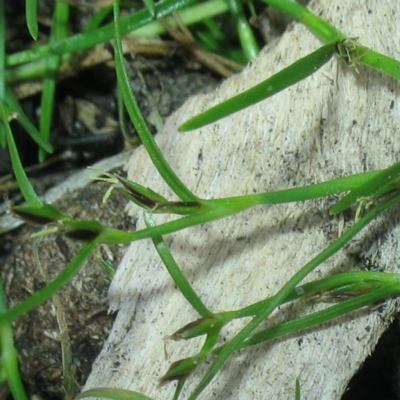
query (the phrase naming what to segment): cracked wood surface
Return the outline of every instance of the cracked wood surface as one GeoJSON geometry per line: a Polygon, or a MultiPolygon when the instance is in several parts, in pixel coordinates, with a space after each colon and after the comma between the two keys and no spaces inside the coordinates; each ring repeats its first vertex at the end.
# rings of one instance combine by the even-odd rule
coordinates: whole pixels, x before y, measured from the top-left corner
{"type": "MultiPolygon", "coordinates": [[[[281,39],[270,44],[244,72],[227,80],[214,93],[192,97],[166,123],[163,131],[157,135],[157,141],[169,162],[188,187],[201,197],[214,198],[268,191],[319,182],[341,176],[389,166],[399,159],[398,120],[400,110],[398,82],[375,71],[359,66],[359,74],[334,58],[310,78],[273,97],[210,126],[187,133],[178,133],[177,127],[193,115],[260,82],[321,45],[302,24],[292,24],[281,39]]],[[[170,235],[166,239],[176,260],[207,306],[214,311],[235,309],[272,295],[303,265],[328,245],[349,221],[343,215],[332,219],[327,212],[334,199],[303,203],[258,207],[227,219],[192,228],[170,235]]],[[[340,399],[349,380],[372,350],[398,308],[396,300],[390,300],[378,309],[365,309],[315,329],[239,352],[232,357],[202,395],[201,399],[294,399],[295,378],[300,379],[302,399],[340,399]]],[[[146,240],[131,244],[110,287],[110,308],[118,311],[113,331],[95,365],[85,388],[109,386],[135,390],[156,399],[172,399],[175,383],[157,387],[158,380],[166,371],[171,362],[196,353],[200,342],[167,342],[168,358],[164,354],[164,338],[198,316],[174,286],[150,242],[146,240]]],[[[400,13],[400,2],[350,1],[339,3],[321,0],[309,4],[312,10],[361,43],[394,58],[399,58],[399,30],[395,29],[400,13]]],[[[397,208],[383,216],[360,234],[342,251],[319,267],[309,278],[320,278],[336,272],[369,267],[390,272],[398,271],[399,212],[397,208]]],[[[170,198],[175,199],[152,165],[144,149],[134,150],[128,166],[128,177],[170,198]]],[[[274,323],[318,309],[316,304],[303,302],[280,308],[270,319],[274,323]]],[[[188,381],[181,398],[186,398],[206,369],[201,367],[188,381]]],[[[223,330],[223,339],[231,337],[243,323],[235,323],[223,330]]],[[[139,227],[143,225],[140,209],[133,205],[128,211],[132,217],[139,215],[139,227]]],[[[156,215],[155,220],[160,223],[172,217],[156,215]]]]}

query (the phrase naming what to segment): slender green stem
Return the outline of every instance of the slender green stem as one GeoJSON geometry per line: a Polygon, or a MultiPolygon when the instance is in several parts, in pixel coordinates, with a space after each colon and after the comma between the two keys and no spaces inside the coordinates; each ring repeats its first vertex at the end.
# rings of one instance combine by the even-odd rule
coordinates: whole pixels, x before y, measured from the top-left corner
{"type": "MultiPolygon", "coordinates": [[[[2,373],[4,373],[11,392],[14,399],[19,400],[27,400],[28,398],[25,392],[24,387],[19,372],[17,351],[14,346],[12,328],[9,321],[0,323],[0,337],[1,359],[1,365],[2,373]]],[[[2,281],[0,277],[0,318],[7,310],[4,289],[2,281]]]]}
{"type": "MultiPolygon", "coordinates": [[[[182,294],[197,312],[203,317],[207,317],[213,315],[204,304],[189,283],[177,264],[165,242],[161,236],[152,238],[153,243],[157,251],[175,284],[178,287],[182,294]]],[[[155,227],[155,223],[146,211],[144,215],[146,225],[148,228],[155,227]]]]}
{"type": "Polygon", "coordinates": [[[215,376],[232,353],[238,349],[250,334],[279,306],[303,279],[317,267],[338,251],[366,226],[379,215],[400,201],[400,193],[397,193],[381,203],[368,213],[340,237],[310,261],[299,271],[273,296],[272,300],[266,308],[255,317],[237,334],[226,345],[214,361],[201,381],[189,397],[189,400],[195,400],[215,376]]]}
{"type": "Polygon", "coordinates": [[[49,283],[42,289],[38,291],[21,303],[13,307],[6,312],[0,315],[0,324],[7,323],[29,311],[35,308],[46,301],[64,285],[76,274],[98,244],[95,240],[85,245],[74,258],[62,271],[54,280],[49,283]]]}
{"type": "Polygon", "coordinates": [[[400,281],[385,284],[373,291],[341,302],[328,308],[294,320],[286,322],[251,335],[243,342],[239,349],[254,345],[268,341],[313,327],[327,322],[376,302],[392,296],[396,296],[400,294],[400,281]]]}
{"type": "Polygon", "coordinates": [[[53,147],[50,143],[49,140],[42,137],[39,132],[29,119],[11,89],[7,88],[6,93],[6,100],[7,104],[10,108],[16,112],[16,118],[18,122],[22,125],[34,141],[47,152],[49,153],[53,152],[53,147]]]}
{"type": "Polygon", "coordinates": [[[101,398],[113,400],[155,400],[139,393],[125,389],[121,389],[106,387],[100,387],[96,388],[87,390],[82,393],[78,394],[75,398],[75,400],[79,400],[89,398],[101,398]]]}
{"type": "Polygon", "coordinates": [[[120,90],[126,107],[131,119],[134,124],[140,138],[156,168],[165,181],[178,196],[184,201],[198,201],[197,197],[185,186],[177,176],[165,159],[162,153],[156,143],[146,123],[135,98],[126,70],[123,55],[121,40],[121,34],[119,16],[119,0],[114,0],[115,43],[115,59],[118,82],[118,86],[120,90]]]}
{"type": "Polygon", "coordinates": [[[287,189],[280,191],[212,200],[202,200],[207,207],[206,211],[186,216],[173,221],[138,231],[132,232],[127,232],[111,229],[107,229],[102,235],[102,240],[106,243],[128,243],[138,240],[172,233],[196,225],[227,217],[235,214],[255,206],[269,204],[275,204],[308,200],[314,199],[350,190],[356,185],[363,183],[381,171],[373,171],[367,173],[354,175],[300,188],[287,189]]]}
{"type": "MultiPolygon", "coordinates": [[[[392,283],[400,278],[400,274],[395,274],[379,272],[363,271],[351,271],[333,275],[320,280],[311,282],[301,286],[297,286],[285,299],[285,303],[302,298],[315,295],[321,293],[322,295],[327,294],[331,291],[341,287],[344,292],[350,284],[352,289],[356,290],[353,285],[357,285],[362,290],[366,287],[370,288],[378,286],[379,287],[392,283]]],[[[266,299],[250,305],[234,312],[230,311],[227,313],[233,314],[233,318],[239,318],[252,316],[258,313],[270,304],[271,298],[266,299]]]]}
{"type": "Polygon", "coordinates": [[[16,145],[12,134],[6,113],[2,104],[0,104],[0,119],[2,119],[6,135],[8,148],[13,169],[17,182],[25,201],[31,205],[38,205],[42,203],[39,198],[35,192],[30,182],[22,165],[16,145]]]}
{"type": "Polygon", "coordinates": [[[259,52],[259,48],[252,29],[244,13],[242,4],[241,0],[227,0],[227,3],[230,10],[236,21],[237,29],[240,42],[247,61],[249,61],[256,58],[259,52]]]}
{"type": "Polygon", "coordinates": [[[344,34],[328,23],[310,11],[304,6],[292,0],[262,0],[262,1],[301,22],[316,36],[323,42],[327,43],[340,41],[346,38],[344,34]]]}
{"type": "Polygon", "coordinates": [[[268,98],[312,75],[317,70],[329,61],[336,52],[336,42],[332,42],[320,48],[297,61],[269,78],[249,89],[219,104],[192,118],[180,126],[180,131],[186,131],[198,128],[209,124],[268,98]]]}
{"type": "MultiPolygon", "coordinates": [[[[44,140],[48,141],[51,129],[54,104],[58,71],[61,61],[61,56],[50,56],[46,61],[46,75],[43,83],[43,87],[41,99],[40,114],[40,119],[39,123],[40,127],[40,134],[44,140]]],[[[50,44],[62,39],[68,35],[69,8],[69,4],[60,1],[56,1],[50,38],[50,44]]],[[[39,162],[44,162],[47,153],[42,146],[39,150],[39,162]]]]}
{"type": "Polygon", "coordinates": [[[25,1],[26,7],[26,19],[29,32],[34,40],[37,40],[38,36],[38,31],[37,10],[37,0],[27,0],[25,1]]]}
{"type": "MultiPolygon", "coordinates": [[[[11,66],[26,63],[45,58],[51,55],[64,55],[68,53],[80,51],[108,41],[114,38],[115,32],[114,24],[110,24],[92,31],[83,33],[52,43],[47,44],[35,49],[31,49],[7,56],[6,61],[6,66],[11,66]]],[[[151,28],[143,28],[146,36],[153,36],[161,33],[157,25],[156,31],[151,19],[153,19],[145,8],[120,21],[121,31],[121,35],[136,31],[135,33],[142,37],[144,32],[137,29],[149,25],[151,28]]],[[[167,16],[173,12],[193,4],[196,0],[165,0],[155,5],[157,17],[159,18],[167,16]]],[[[223,0],[214,0],[213,2],[209,2],[206,9],[210,12],[214,7],[216,14],[209,14],[209,16],[218,14],[227,11],[227,6],[223,0]]],[[[186,17],[185,24],[190,23],[190,20],[195,21],[199,21],[199,14],[197,9],[188,8],[185,12],[186,17]]],[[[200,20],[206,16],[202,13],[200,13],[200,20]]]]}
{"type": "MultiPolygon", "coordinates": [[[[44,45],[38,48],[25,51],[7,56],[7,66],[19,65],[16,67],[6,69],[5,74],[6,82],[10,84],[26,80],[43,76],[46,70],[45,57],[50,54],[57,54],[63,57],[63,63],[69,61],[72,57],[67,53],[77,52],[112,39],[114,32],[114,26],[103,27],[96,29],[92,29],[92,23],[84,33],[58,41],[57,43],[44,45]]],[[[182,10],[178,12],[179,17],[185,25],[189,25],[201,21],[205,18],[213,17],[226,12],[228,8],[224,0],[213,0],[205,3],[198,4],[182,10]]],[[[146,24],[137,18],[139,12],[143,14],[144,11],[140,11],[131,16],[120,20],[121,27],[123,34],[130,33],[139,37],[152,37],[165,33],[165,29],[163,25],[157,21],[150,22],[146,24]],[[137,21],[136,26],[140,28],[136,28],[132,27],[132,20],[137,21]]],[[[156,7],[158,16],[167,16],[170,11],[162,10],[161,5],[156,7]]],[[[183,5],[179,3],[180,5],[173,3],[172,6],[179,10],[183,5]]],[[[176,24],[174,20],[169,21],[173,26],[176,24]]],[[[184,0],[189,4],[195,0],[184,0]]],[[[99,22],[94,20],[93,25],[99,22]]]]}

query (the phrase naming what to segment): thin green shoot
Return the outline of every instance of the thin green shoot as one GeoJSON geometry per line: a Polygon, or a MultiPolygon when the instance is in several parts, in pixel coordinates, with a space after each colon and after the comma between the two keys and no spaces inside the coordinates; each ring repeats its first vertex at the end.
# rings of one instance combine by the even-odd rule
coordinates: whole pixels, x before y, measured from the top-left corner
{"type": "Polygon", "coordinates": [[[90,389],[82,393],[75,397],[75,400],[80,400],[88,398],[100,398],[112,400],[154,400],[151,398],[136,392],[124,389],[112,388],[106,387],[100,388],[90,389]]]}
{"type": "Polygon", "coordinates": [[[84,245],[82,248],[74,258],[61,272],[54,280],[50,282],[42,289],[36,292],[25,300],[0,315],[0,325],[3,324],[8,323],[42,304],[49,299],[69,281],[79,270],[98,244],[95,240],[84,245]]]}
{"type": "Polygon", "coordinates": [[[16,114],[15,118],[25,129],[31,138],[42,148],[49,153],[53,153],[53,147],[47,138],[42,137],[40,133],[30,120],[12,91],[7,87],[6,94],[6,103],[16,114]]]}
{"type": "Polygon", "coordinates": [[[324,20],[313,13],[301,4],[292,0],[261,0],[265,3],[277,9],[287,15],[290,16],[304,24],[312,33],[324,43],[340,42],[347,37],[340,31],[324,20]]]}
{"type": "Polygon", "coordinates": [[[357,70],[357,64],[362,64],[375,69],[397,79],[400,79],[400,62],[392,58],[372,50],[360,44],[353,39],[348,37],[343,33],[310,11],[302,5],[291,0],[261,0],[268,4],[303,23],[308,29],[324,43],[329,43],[337,40],[340,54],[340,48],[344,48],[346,53],[341,55],[347,64],[353,67],[357,70]]]}
{"type": "Polygon", "coordinates": [[[99,9],[96,13],[89,21],[85,27],[84,30],[86,32],[92,31],[98,29],[106,18],[112,13],[113,5],[108,5],[110,6],[103,7],[99,9]]]}
{"type": "MultiPolygon", "coordinates": [[[[388,283],[368,293],[344,300],[339,303],[320,311],[282,323],[278,325],[261,331],[251,335],[245,340],[239,348],[240,349],[266,342],[314,327],[333,320],[342,316],[393,296],[398,296],[400,293],[400,288],[399,277],[396,277],[397,282],[388,283]]],[[[221,349],[216,349],[217,354],[221,349]]]]}
{"type": "Polygon", "coordinates": [[[223,102],[192,118],[180,126],[179,131],[186,131],[198,128],[209,124],[268,98],[293,85],[310,76],[330,60],[336,51],[336,43],[330,43],[322,47],[310,54],[298,60],[289,66],[253,87],[223,102]]]}
{"type": "Polygon", "coordinates": [[[9,119],[13,116],[7,115],[3,104],[0,103],[0,118],[3,122],[3,126],[5,131],[10,158],[15,177],[17,181],[22,194],[26,202],[31,205],[36,205],[41,204],[41,201],[34,190],[27,176],[23,166],[20,159],[19,155],[9,123],[9,119]]]}
{"type": "Polygon", "coordinates": [[[259,53],[259,47],[253,31],[250,25],[244,12],[242,2],[239,0],[228,0],[227,2],[229,9],[235,20],[238,34],[241,46],[248,62],[256,58],[259,53]]]}
{"type": "Polygon", "coordinates": [[[386,194],[381,192],[381,188],[387,187],[391,190],[391,183],[399,180],[400,176],[400,162],[394,164],[388,168],[381,171],[371,178],[365,182],[354,188],[350,193],[345,196],[334,205],[330,210],[330,214],[335,214],[340,212],[351,206],[353,204],[360,199],[374,196],[377,191],[381,195],[386,194]]]}
{"type": "MultiPolygon", "coordinates": [[[[3,105],[5,101],[5,93],[6,89],[5,80],[5,60],[6,56],[5,47],[5,39],[6,35],[5,28],[5,5],[2,0],[0,3],[0,38],[4,38],[0,40],[0,101],[3,105]]],[[[6,136],[4,124],[1,123],[1,118],[3,115],[0,118],[0,147],[5,149],[6,143],[6,136]]]]}
{"type": "MultiPolygon", "coordinates": [[[[204,304],[193,289],[180,269],[164,241],[162,236],[152,238],[153,243],[160,257],[168,271],[176,286],[178,287],[182,294],[197,312],[203,317],[208,317],[213,315],[204,304]]],[[[155,227],[155,224],[148,212],[144,212],[144,217],[147,228],[155,227]]]]}
{"type": "MultiPolygon", "coordinates": [[[[58,69],[61,63],[61,57],[57,55],[51,56],[46,60],[46,72],[43,86],[40,109],[40,118],[39,123],[41,136],[46,140],[49,140],[53,116],[53,112],[57,79],[58,69]]],[[[69,8],[69,4],[58,1],[55,4],[52,27],[50,37],[50,43],[56,42],[68,36],[69,8]]],[[[39,162],[43,162],[46,157],[46,153],[42,146],[39,150],[39,162]]]]}
{"type": "MultiPolygon", "coordinates": [[[[8,322],[0,322],[0,337],[1,359],[1,375],[6,379],[12,395],[15,400],[28,400],[28,396],[26,395],[22,381],[19,373],[18,360],[18,353],[14,346],[13,337],[13,333],[10,321],[8,322]]],[[[7,312],[6,302],[3,283],[0,278],[0,317],[7,312]]]]}
{"type": "MultiPolygon", "coordinates": [[[[68,53],[78,52],[113,39],[115,32],[114,25],[111,23],[103,27],[88,32],[84,32],[64,39],[35,48],[8,55],[5,62],[7,67],[33,62],[54,55],[65,55],[68,53]]],[[[187,25],[200,21],[204,18],[209,18],[226,12],[229,9],[223,0],[215,0],[202,4],[182,9],[194,3],[194,0],[165,0],[155,5],[157,18],[166,17],[174,11],[182,10],[178,13],[181,20],[187,25]]],[[[158,35],[166,31],[158,22],[153,21],[147,10],[141,10],[119,21],[120,33],[122,35],[129,33],[144,37],[158,35]]]]}
{"type": "Polygon", "coordinates": [[[152,18],[155,19],[156,17],[156,13],[154,0],[143,0],[143,2],[147,10],[152,18]]]}
{"type": "Polygon", "coordinates": [[[37,0],[25,0],[26,12],[26,20],[28,29],[30,34],[32,38],[36,41],[38,37],[38,30],[37,9],[37,0]]]}
{"type": "Polygon", "coordinates": [[[301,395],[300,382],[298,378],[296,378],[295,389],[295,400],[301,400],[301,395]]]}
{"type": "Polygon", "coordinates": [[[165,181],[180,198],[185,201],[198,201],[197,197],[183,184],[166,161],[155,141],[149,129],[139,108],[131,87],[129,78],[128,78],[125,66],[121,40],[121,33],[119,15],[119,4],[118,0],[114,0],[114,12],[115,34],[115,58],[118,86],[120,91],[128,113],[137,131],[139,136],[149,155],[154,165],[165,181]]]}
{"type": "Polygon", "coordinates": [[[358,221],[347,231],[340,237],[310,261],[287,282],[276,294],[268,306],[256,316],[238,333],[230,340],[218,355],[200,382],[196,387],[190,396],[189,400],[197,399],[202,392],[219,371],[225,362],[244,342],[251,333],[280,305],[302,280],[321,264],[338,251],[366,226],[379,215],[400,201],[400,193],[396,193],[382,202],[358,221]]]}

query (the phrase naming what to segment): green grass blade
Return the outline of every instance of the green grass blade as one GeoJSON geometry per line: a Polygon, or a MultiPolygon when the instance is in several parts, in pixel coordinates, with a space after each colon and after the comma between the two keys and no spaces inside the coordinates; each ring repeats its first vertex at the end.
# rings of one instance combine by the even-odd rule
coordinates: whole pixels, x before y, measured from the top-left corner
{"type": "Polygon", "coordinates": [[[6,312],[0,315],[0,324],[6,323],[11,321],[29,311],[37,307],[46,301],[52,296],[76,274],[93,251],[98,244],[95,240],[84,245],[77,255],[74,258],[62,271],[54,280],[49,283],[42,289],[36,292],[25,300],[10,309],[6,312]]]}
{"type": "Polygon", "coordinates": [[[17,113],[16,118],[19,123],[24,127],[27,132],[35,142],[47,152],[49,153],[53,153],[53,147],[50,142],[41,136],[39,132],[29,119],[25,113],[25,112],[11,90],[7,88],[6,93],[6,102],[9,107],[17,113]]]}
{"type": "Polygon", "coordinates": [[[400,61],[374,51],[362,46],[358,46],[357,52],[361,55],[359,59],[356,58],[356,62],[360,63],[384,73],[396,79],[400,80],[400,61]]]}
{"type": "Polygon", "coordinates": [[[112,400],[154,400],[146,396],[136,392],[124,389],[110,388],[93,388],[95,389],[90,389],[78,395],[74,400],[79,400],[89,398],[102,398],[112,400]]]}
{"type": "Polygon", "coordinates": [[[146,8],[150,15],[153,19],[156,17],[156,13],[154,0],[143,0],[143,2],[146,8]]]}
{"type": "Polygon", "coordinates": [[[21,162],[18,152],[8,120],[9,116],[6,113],[3,104],[0,104],[0,118],[3,122],[3,126],[6,134],[7,141],[11,162],[15,176],[22,194],[26,202],[31,205],[40,204],[41,202],[39,198],[36,194],[32,186],[29,181],[21,162]]]}
{"type": "Polygon", "coordinates": [[[90,20],[85,27],[85,31],[88,32],[99,28],[99,27],[105,19],[109,16],[112,11],[113,7],[114,6],[110,5],[99,9],[96,13],[90,20]]]}
{"type": "Polygon", "coordinates": [[[26,16],[27,26],[30,34],[35,41],[37,40],[38,36],[38,31],[37,10],[37,0],[26,0],[26,16]]]}
{"type": "Polygon", "coordinates": [[[336,51],[335,43],[331,43],[321,47],[317,50],[295,62],[286,68],[264,81],[250,89],[225,101],[194,117],[179,127],[180,131],[186,131],[198,128],[216,121],[263,100],[297,83],[313,74],[318,69],[328,62],[336,51]]]}
{"type": "MultiPolygon", "coordinates": [[[[58,69],[61,63],[61,56],[52,56],[47,59],[47,65],[46,76],[43,83],[42,97],[41,98],[39,129],[40,133],[44,140],[48,140],[50,136],[50,133],[53,116],[54,100],[56,88],[58,69]]],[[[59,41],[68,35],[69,5],[66,3],[56,0],[54,13],[52,21],[52,29],[50,39],[50,43],[59,41]]],[[[43,148],[39,148],[39,161],[43,162],[46,156],[46,152],[43,148]]]]}
{"type": "Polygon", "coordinates": [[[295,400],[301,400],[301,396],[300,394],[301,390],[300,389],[300,382],[298,378],[296,378],[295,389],[295,400]]]}
{"type": "Polygon", "coordinates": [[[165,159],[154,139],[139,108],[132,89],[125,67],[121,41],[121,34],[119,22],[119,0],[114,0],[115,42],[114,40],[115,50],[115,59],[118,84],[125,106],[141,140],[147,151],[154,165],[165,181],[178,196],[184,201],[198,201],[197,197],[182,183],[165,159]]]}
{"type": "Polygon", "coordinates": [[[252,60],[256,58],[259,52],[259,48],[252,29],[244,13],[242,4],[241,0],[227,0],[227,3],[230,10],[235,19],[239,38],[241,45],[247,61],[252,60]]]}
{"type": "MultiPolygon", "coordinates": [[[[69,53],[76,52],[107,41],[112,39],[114,32],[114,27],[109,25],[98,29],[92,29],[101,21],[97,20],[87,28],[87,32],[58,41],[57,43],[45,45],[34,49],[10,55],[7,58],[7,65],[18,65],[17,67],[11,68],[7,68],[5,72],[6,82],[10,84],[44,76],[46,69],[45,61],[43,58],[49,55],[63,55],[63,62],[70,59],[69,53]]],[[[180,11],[179,16],[185,25],[190,25],[200,20],[222,14],[228,10],[227,6],[223,0],[212,0],[180,11]]],[[[121,28],[123,33],[127,33],[132,31],[136,35],[145,37],[159,35],[165,32],[163,25],[156,21],[150,22],[146,24],[143,20],[138,19],[138,15],[148,15],[147,10],[144,14],[140,11],[131,16],[121,20],[121,28]]],[[[166,16],[171,7],[163,7],[156,5],[157,16],[166,16]]],[[[168,0],[162,3],[175,2],[171,5],[177,10],[183,7],[183,5],[173,0],[168,0]]],[[[183,0],[188,3],[194,0],[183,0]]],[[[99,15],[99,20],[105,15],[99,15]]],[[[100,10],[96,15],[100,14],[100,10]]]]}
{"type": "MultiPolygon", "coordinates": [[[[17,351],[14,346],[12,328],[10,322],[0,323],[0,333],[1,355],[1,367],[11,392],[13,399],[20,400],[28,400],[28,396],[26,395],[19,371],[18,362],[18,356],[17,351]]],[[[7,311],[3,282],[0,278],[0,316],[7,311]]]]}
{"type": "Polygon", "coordinates": [[[398,162],[386,169],[381,171],[363,183],[351,190],[351,192],[345,196],[334,205],[330,210],[330,214],[335,214],[340,212],[346,209],[352,205],[356,202],[366,197],[373,196],[375,192],[379,191],[379,189],[389,184],[393,181],[399,179],[400,173],[400,162],[398,162]]]}
{"type": "Polygon", "coordinates": [[[353,298],[345,300],[326,309],[277,325],[249,336],[240,348],[244,348],[262,343],[305,330],[317,326],[345,315],[392,296],[398,296],[400,292],[399,276],[391,282],[384,285],[369,293],[363,294],[353,298]]]}
{"type": "MultiPolygon", "coordinates": [[[[37,48],[24,51],[6,56],[6,66],[12,66],[27,63],[54,55],[61,55],[86,49],[95,45],[114,39],[115,29],[112,23],[98,29],[83,33],[52,43],[37,48]]],[[[153,22],[147,10],[141,10],[119,21],[122,35],[135,31],[134,33],[140,36],[153,36],[165,32],[165,29],[157,22],[153,22]]],[[[194,6],[178,12],[181,19],[186,25],[194,22],[226,12],[228,8],[223,0],[214,0],[206,3],[194,6]]],[[[194,3],[196,0],[165,0],[156,5],[156,13],[159,18],[164,17],[174,12],[182,9],[194,3]]]]}
{"type": "MultiPolygon", "coordinates": [[[[197,312],[203,317],[208,317],[213,315],[204,304],[193,289],[180,269],[166,244],[161,236],[152,238],[153,243],[157,251],[175,284],[178,287],[182,294],[197,312]]],[[[149,213],[145,212],[144,215],[146,225],[148,228],[156,226],[149,213]]]]}
{"type": "MultiPolygon", "coordinates": [[[[6,39],[5,30],[5,16],[4,1],[0,1],[0,102],[4,104],[5,96],[5,60],[6,56],[5,51],[5,37],[6,39]]],[[[6,143],[6,136],[5,127],[0,122],[0,147],[5,149],[6,143]]],[[[3,117],[4,115],[0,116],[3,117]]]]}
{"type": "Polygon", "coordinates": [[[394,205],[400,202],[400,193],[397,193],[377,206],[357,222],[339,238],[311,260],[299,271],[273,296],[272,300],[266,308],[249,322],[245,327],[228,342],[217,357],[213,362],[201,381],[190,395],[189,400],[197,399],[201,393],[222,367],[225,362],[243,343],[250,334],[279,306],[303,279],[322,263],[338,251],[366,226],[379,215],[394,205]]]}
{"type": "Polygon", "coordinates": [[[328,43],[340,41],[346,38],[344,34],[328,23],[310,11],[302,5],[292,0],[262,0],[262,1],[301,22],[317,37],[324,43],[328,43]]]}
{"type": "Polygon", "coordinates": [[[353,60],[355,64],[360,63],[375,69],[395,78],[400,80],[400,62],[394,59],[374,51],[357,43],[353,40],[346,37],[346,35],[310,11],[302,5],[291,0],[262,0],[266,3],[303,23],[310,31],[324,43],[329,43],[334,41],[341,42],[348,40],[353,43],[354,47],[351,51],[353,60]]]}

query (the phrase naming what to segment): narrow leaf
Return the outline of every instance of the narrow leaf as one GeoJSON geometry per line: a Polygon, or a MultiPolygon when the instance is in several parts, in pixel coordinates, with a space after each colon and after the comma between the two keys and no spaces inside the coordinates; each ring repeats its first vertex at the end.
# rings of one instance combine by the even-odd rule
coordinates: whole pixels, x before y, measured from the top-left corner
{"type": "Polygon", "coordinates": [[[37,10],[37,0],[26,0],[26,17],[27,25],[29,32],[34,40],[37,40],[38,36],[38,31],[37,10]]]}
{"type": "Polygon", "coordinates": [[[308,77],[330,60],[337,50],[334,42],[321,47],[317,50],[295,62],[286,68],[264,81],[250,89],[225,101],[194,117],[179,127],[180,131],[187,131],[201,127],[216,121],[261,101],[295,84],[308,77]]]}

